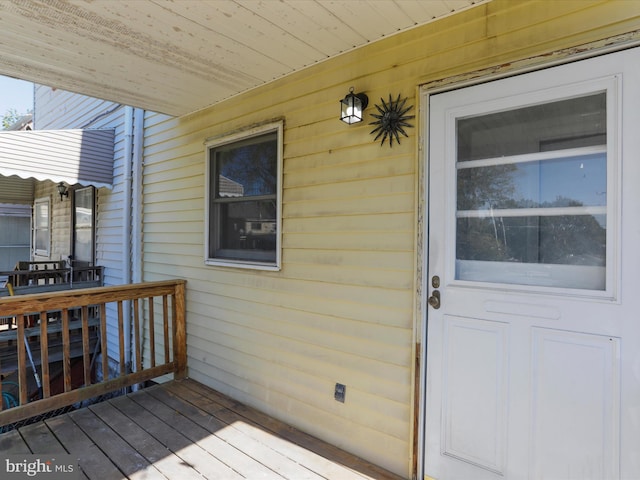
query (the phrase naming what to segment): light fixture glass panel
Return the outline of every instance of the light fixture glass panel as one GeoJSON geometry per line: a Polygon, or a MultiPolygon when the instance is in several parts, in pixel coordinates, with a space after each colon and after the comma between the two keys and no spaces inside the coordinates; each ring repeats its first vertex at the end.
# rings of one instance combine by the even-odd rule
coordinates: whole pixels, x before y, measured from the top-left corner
{"type": "Polygon", "coordinates": [[[341,102],[341,120],[346,123],[351,124],[356,123],[362,121],[363,104],[361,99],[357,96],[350,92],[341,102]]]}

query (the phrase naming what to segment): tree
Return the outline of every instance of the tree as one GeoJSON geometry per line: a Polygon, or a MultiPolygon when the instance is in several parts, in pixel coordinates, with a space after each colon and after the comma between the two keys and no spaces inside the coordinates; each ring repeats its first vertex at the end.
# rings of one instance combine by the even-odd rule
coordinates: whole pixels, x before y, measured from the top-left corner
{"type": "Polygon", "coordinates": [[[14,108],[10,108],[5,114],[2,118],[2,129],[5,130],[12,126],[15,122],[19,120],[25,114],[21,114],[14,108]]]}

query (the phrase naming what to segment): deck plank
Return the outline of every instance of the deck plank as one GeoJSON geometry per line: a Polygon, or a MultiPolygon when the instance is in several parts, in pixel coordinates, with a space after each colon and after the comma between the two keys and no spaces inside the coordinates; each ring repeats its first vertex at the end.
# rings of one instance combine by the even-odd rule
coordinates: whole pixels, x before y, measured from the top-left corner
{"type": "Polygon", "coordinates": [[[12,431],[0,434],[0,453],[38,454],[69,453],[78,458],[82,480],[243,480],[402,480],[398,476],[315,438],[192,380],[181,380],[158,385],[12,431]]]}
{"type": "Polygon", "coordinates": [[[115,432],[89,409],[86,408],[72,412],[69,414],[73,421],[90,437],[91,441],[101,449],[115,464],[124,474],[126,478],[134,480],[141,479],[151,479],[166,480],[166,478],[149,462],[127,443],[115,432]]]}
{"type": "Polygon", "coordinates": [[[200,383],[190,380],[173,382],[166,387],[172,391],[180,387],[184,387],[193,390],[214,403],[215,415],[228,422],[236,421],[241,418],[249,425],[254,425],[271,434],[269,441],[281,448],[285,448],[282,442],[288,442],[288,446],[296,445],[299,447],[294,455],[296,461],[310,466],[312,461],[314,468],[327,469],[324,474],[328,479],[336,478],[345,479],[352,478],[374,480],[402,480],[402,478],[378,466],[301,431],[248,406],[234,400],[200,383]],[[331,465],[326,464],[327,459],[331,465]]]}
{"type": "MultiPolygon", "coordinates": [[[[112,404],[132,421],[143,427],[168,449],[180,457],[188,465],[205,477],[210,479],[223,478],[241,478],[227,466],[197,443],[192,441],[179,430],[168,424],[143,407],[128,396],[112,400],[112,404]]],[[[248,457],[246,461],[252,461],[248,457]]],[[[254,478],[266,478],[257,476],[254,478]]]]}
{"type": "Polygon", "coordinates": [[[197,390],[189,388],[188,383],[174,382],[167,387],[168,391],[194,403],[200,408],[244,433],[249,436],[286,456],[291,460],[314,472],[324,478],[331,479],[338,478],[342,480],[363,480],[371,478],[302,447],[293,441],[295,436],[289,435],[290,439],[279,437],[283,430],[288,430],[292,428],[283,424],[278,429],[278,435],[259,424],[228,409],[205,394],[209,390],[197,390]]]}
{"type": "Polygon", "coordinates": [[[200,426],[236,448],[240,449],[254,459],[276,472],[284,478],[294,480],[324,480],[325,478],[315,473],[287,457],[280,452],[272,449],[266,444],[234,427],[232,424],[220,421],[192,404],[185,401],[164,388],[149,391],[149,395],[160,401],[179,412],[200,426]]]}
{"type": "Polygon", "coordinates": [[[62,415],[45,421],[49,428],[65,447],[67,451],[78,459],[78,463],[81,470],[89,480],[122,480],[124,476],[113,463],[72,420],[70,416],[66,415],[62,415]]]}
{"type": "Polygon", "coordinates": [[[12,430],[5,433],[0,434],[0,452],[7,454],[30,454],[31,451],[20,434],[17,430],[12,430]]]}
{"type": "Polygon", "coordinates": [[[63,454],[67,452],[63,445],[62,445],[55,436],[49,429],[44,422],[40,422],[26,426],[20,429],[20,433],[33,454],[63,454]]]}
{"type": "Polygon", "coordinates": [[[134,401],[168,424],[175,426],[180,432],[233,470],[218,478],[282,478],[275,475],[243,451],[234,447],[183,415],[181,411],[176,410],[158,401],[148,393],[153,389],[148,389],[131,396],[134,401]]]}
{"type": "Polygon", "coordinates": [[[130,445],[143,457],[168,478],[192,478],[200,476],[191,466],[184,462],[149,433],[108,402],[104,402],[93,406],[89,407],[92,412],[115,431],[119,433],[122,439],[130,445]]]}

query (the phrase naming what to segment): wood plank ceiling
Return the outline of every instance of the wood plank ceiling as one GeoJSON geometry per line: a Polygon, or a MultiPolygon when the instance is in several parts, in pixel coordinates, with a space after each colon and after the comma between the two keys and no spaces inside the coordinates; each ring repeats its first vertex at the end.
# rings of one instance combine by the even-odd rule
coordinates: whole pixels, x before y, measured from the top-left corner
{"type": "Polygon", "coordinates": [[[172,115],[181,115],[201,109],[319,62],[379,39],[470,7],[488,0],[129,0],[1,0],[0,5],[0,74],[14,77],[172,115]]]}

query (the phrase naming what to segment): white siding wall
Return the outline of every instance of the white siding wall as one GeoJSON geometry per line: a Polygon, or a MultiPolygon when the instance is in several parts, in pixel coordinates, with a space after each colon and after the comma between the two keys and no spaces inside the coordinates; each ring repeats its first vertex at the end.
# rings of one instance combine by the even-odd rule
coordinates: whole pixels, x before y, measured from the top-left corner
{"type": "MultiPolygon", "coordinates": [[[[124,154],[125,147],[124,116],[125,107],[118,104],[44,86],[37,85],[35,92],[35,129],[111,128],[115,130],[113,189],[102,188],[97,189],[96,210],[96,264],[105,267],[105,284],[111,285],[123,284],[125,276],[123,260],[123,250],[131,247],[123,238],[124,214],[123,210],[124,180],[126,168],[130,168],[130,162],[125,161],[124,154]]],[[[61,202],[53,184],[47,189],[52,196],[54,208],[54,223],[53,234],[56,256],[66,251],[65,258],[70,254],[70,201],[61,202]]],[[[117,333],[109,334],[109,350],[115,359],[118,351],[117,333]]],[[[110,325],[117,326],[115,306],[109,305],[108,316],[110,325]]],[[[36,198],[39,191],[36,187],[36,198]]]]}

